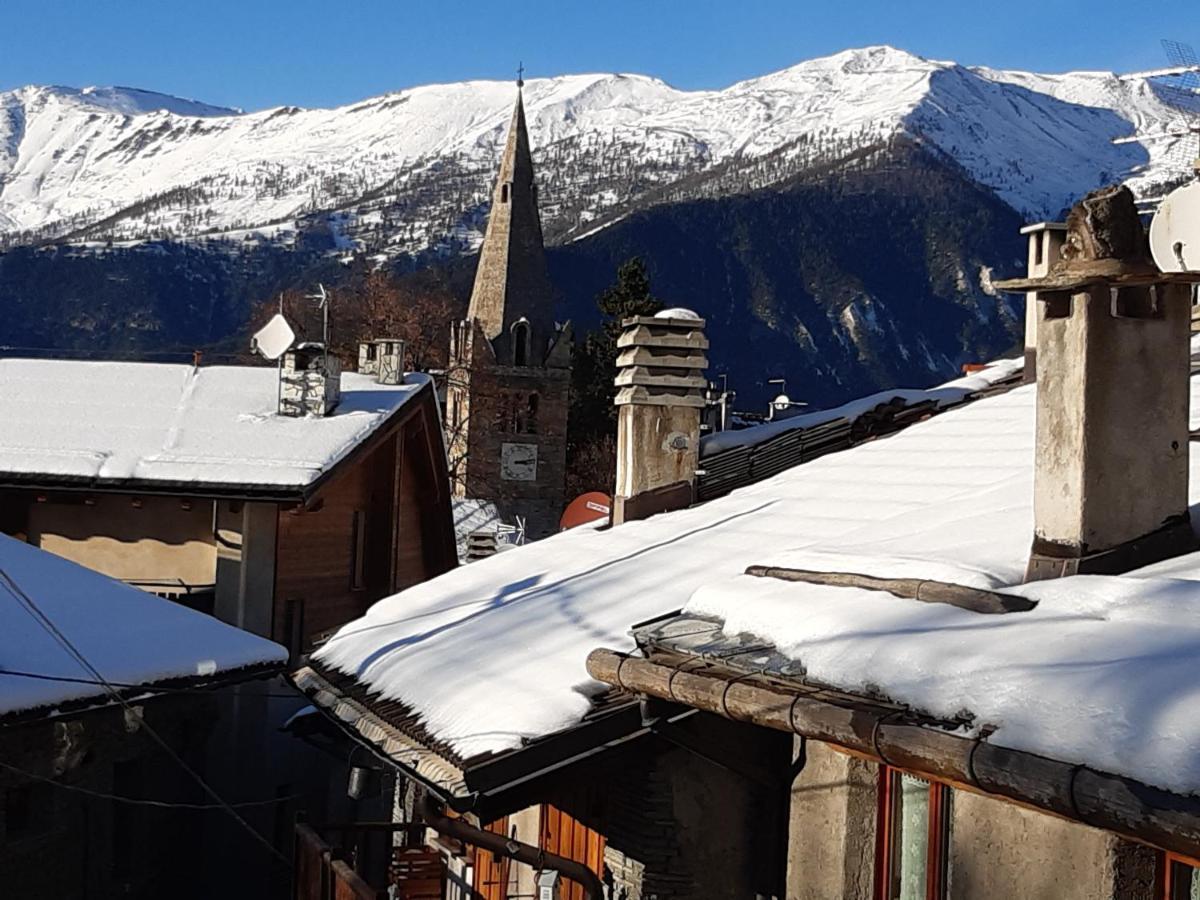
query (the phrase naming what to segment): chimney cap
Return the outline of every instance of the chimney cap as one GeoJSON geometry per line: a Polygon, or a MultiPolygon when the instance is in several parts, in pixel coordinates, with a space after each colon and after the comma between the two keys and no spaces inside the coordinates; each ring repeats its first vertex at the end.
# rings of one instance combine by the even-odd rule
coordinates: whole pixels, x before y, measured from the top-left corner
{"type": "Polygon", "coordinates": [[[655,313],[653,318],[660,320],[672,320],[692,322],[701,322],[705,321],[696,313],[690,309],[681,307],[674,307],[661,310],[655,313]]]}
{"type": "Polygon", "coordinates": [[[1021,228],[1019,233],[1024,235],[1046,231],[1067,231],[1067,224],[1063,222],[1055,222],[1043,221],[1036,223],[1032,223],[1021,228]]]}
{"type": "Polygon", "coordinates": [[[1072,291],[1105,284],[1130,287],[1171,282],[1200,283],[1200,273],[1162,273],[1150,258],[1148,240],[1140,219],[1132,192],[1123,186],[1101,188],[1088,194],[1073,207],[1066,222],[1066,236],[1060,258],[1046,276],[1000,281],[994,286],[1007,292],[1050,291],[1072,291]]]}

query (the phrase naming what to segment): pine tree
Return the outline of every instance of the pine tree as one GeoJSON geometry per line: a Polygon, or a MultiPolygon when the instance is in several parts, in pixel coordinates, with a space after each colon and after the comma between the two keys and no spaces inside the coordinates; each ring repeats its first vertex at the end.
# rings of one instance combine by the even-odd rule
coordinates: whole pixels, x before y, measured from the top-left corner
{"type": "Polygon", "coordinates": [[[624,320],[630,316],[651,315],[664,307],[653,295],[644,261],[634,256],[619,267],[615,283],[597,295],[597,306],[603,317],[602,325],[575,346],[572,373],[572,388],[568,430],[568,491],[573,494],[588,490],[612,491],[614,478],[616,411],[614,406],[617,344],[624,320]]]}

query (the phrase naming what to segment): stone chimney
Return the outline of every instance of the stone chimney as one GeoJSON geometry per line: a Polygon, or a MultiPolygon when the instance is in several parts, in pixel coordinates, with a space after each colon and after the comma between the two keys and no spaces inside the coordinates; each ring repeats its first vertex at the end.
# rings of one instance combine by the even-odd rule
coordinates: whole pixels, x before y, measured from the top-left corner
{"type": "Polygon", "coordinates": [[[613,508],[613,525],[689,505],[693,500],[695,474],[698,467],[701,412],[705,405],[707,340],[703,333],[704,321],[688,310],[672,309],[651,317],[628,318],[618,342],[617,377],[618,436],[616,485],[613,508]]]}
{"type": "Polygon", "coordinates": [[[380,339],[375,342],[377,347],[377,380],[380,384],[391,385],[398,385],[404,382],[404,373],[405,342],[397,339],[380,339]]]}
{"type": "Polygon", "coordinates": [[[358,361],[357,370],[359,374],[370,375],[379,375],[378,344],[375,340],[370,341],[360,341],[358,351],[358,361]]]}
{"type": "MultiPolygon", "coordinates": [[[[1059,260],[1066,235],[1066,225],[1062,223],[1041,222],[1021,228],[1021,235],[1028,235],[1027,278],[1032,279],[1045,277],[1059,260]]],[[[1035,291],[1026,293],[1024,362],[1023,379],[1026,384],[1036,380],[1036,361],[1038,306],[1035,291]]]]}
{"type": "Polygon", "coordinates": [[[340,400],[340,363],[336,356],[328,355],[323,345],[315,343],[303,343],[287,351],[283,356],[280,368],[279,414],[293,417],[326,415],[334,409],[340,400]]]}
{"type": "Polygon", "coordinates": [[[1034,504],[1035,530],[1026,579],[1033,580],[1085,573],[1111,574],[1125,571],[1198,548],[1188,515],[1190,282],[1200,275],[1160,272],[1149,259],[1146,236],[1129,189],[1121,187],[1093,192],[1070,212],[1059,259],[1044,276],[1000,283],[1002,290],[1030,291],[1035,295],[1037,394],[1034,504]]]}
{"type": "Polygon", "coordinates": [[[400,385],[404,379],[404,370],[405,342],[398,339],[379,339],[360,342],[358,354],[358,370],[360,374],[375,375],[377,383],[389,385],[400,385]]]}

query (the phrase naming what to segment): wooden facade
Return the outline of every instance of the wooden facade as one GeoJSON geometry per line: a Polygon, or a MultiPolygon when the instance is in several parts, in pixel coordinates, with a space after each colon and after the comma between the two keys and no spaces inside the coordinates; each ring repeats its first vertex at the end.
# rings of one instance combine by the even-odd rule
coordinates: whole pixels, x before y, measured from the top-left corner
{"type": "MultiPolygon", "coordinates": [[[[553,854],[584,864],[599,877],[603,877],[605,837],[554,806],[545,803],[536,809],[539,822],[537,846],[548,854],[553,854]]],[[[477,900],[509,900],[530,895],[531,873],[509,859],[476,847],[473,851],[473,886],[477,900]]],[[[564,878],[560,885],[559,900],[584,900],[584,886],[564,878]]],[[[511,818],[506,816],[487,824],[486,830],[512,838],[511,818]]]]}
{"type": "Polygon", "coordinates": [[[457,566],[447,465],[433,389],[425,387],[398,409],[392,418],[324,472],[313,488],[290,497],[262,498],[245,497],[237,486],[206,486],[203,492],[157,491],[153,482],[106,490],[37,482],[0,489],[0,527],[6,533],[36,543],[85,566],[174,599],[205,598],[203,610],[301,652],[319,635],[359,617],[377,600],[457,566]]]}

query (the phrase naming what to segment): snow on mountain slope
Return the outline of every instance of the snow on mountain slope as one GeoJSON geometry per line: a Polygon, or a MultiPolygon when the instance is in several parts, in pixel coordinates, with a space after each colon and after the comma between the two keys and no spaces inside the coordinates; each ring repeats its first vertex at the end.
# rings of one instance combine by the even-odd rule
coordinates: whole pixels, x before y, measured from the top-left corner
{"type": "MultiPolygon", "coordinates": [[[[127,240],[149,237],[184,237],[289,224],[300,216],[339,210],[328,222],[336,243],[410,253],[448,242],[460,248],[475,243],[514,93],[512,84],[476,81],[414,88],[334,109],[281,108],[246,114],[130,89],[28,87],[0,94],[0,238],[15,242],[42,237],[127,240]]],[[[797,167],[904,131],[957,160],[971,176],[1028,217],[1053,216],[1099,182],[1131,177],[1136,187],[1163,179],[1162,144],[1111,144],[1116,136],[1160,129],[1172,117],[1145,82],[1124,82],[1104,72],[1045,75],[968,68],[924,59],[889,47],[870,47],[811,61],[718,91],[679,91],[654,78],[635,75],[576,75],[528,81],[524,92],[549,232],[560,237],[580,232],[606,210],[634,201],[645,192],[725,162],[741,162],[780,152],[797,167]]]]}

